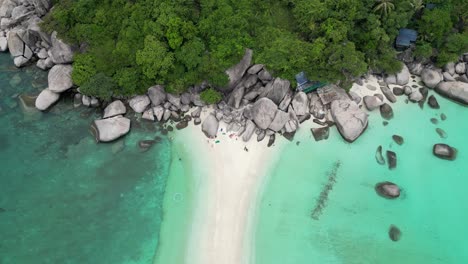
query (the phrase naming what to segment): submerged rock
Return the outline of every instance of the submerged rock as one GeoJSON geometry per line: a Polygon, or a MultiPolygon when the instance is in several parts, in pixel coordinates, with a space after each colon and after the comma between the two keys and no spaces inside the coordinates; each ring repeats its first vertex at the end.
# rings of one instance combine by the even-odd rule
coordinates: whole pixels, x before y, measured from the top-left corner
{"type": "Polygon", "coordinates": [[[450,146],[446,144],[435,144],[433,147],[433,154],[437,157],[448,160],[455,160],[456,158],[457,153],[457,149],[450,146]]]}
{"type": "Polygon", "coordinates": [[[138,143],[139,148],[144,152],[149,150],[156,142],[155,140],[140,140],[138,143]]]}
{"type": "Polygon", "coordinates": [[[438,119],[434,118],[431,118],[430,120],[432,124],[438,124],[439,120],[438,122],[438,119]]]}
{"type": "Polygon", "coordinates": [[[445,121],[447,118],[445,114],[443,112],[440,116],[442,121],[445,121]]]}
{"type": "Polygon", "coordinates": [[[399,228],[393,225],[391,225],[389,229],[389,236],[392,241],[396,242],[400,240],[401,236],[401,232],[399,228]]]}
{"type": "Polygon", "coordinates": [[[382,154],[382,146],[378,146],[377,151],[376,149],[375,157],[378,164],[383,165],[385,164],[385,160],[382,154]]]}
{"type": "Polygon", "coordinates": [[[390,199],[395,199],[399,197],[400,195],[400,188],[395,184],[391,182],[385,181],[387,182],[382,182],[375,185],[375,190],[377,193],[379,195],[385,198],[390,199]]]}
{"type": "Polygon", "coordinates": [[[432,95],[430,96],[429,96],[428,100],[428,104],[431,108],[435,109],[439,109],[440,107],[436,98],[432,95]]]}
{"type": "Polygon", "coordinates": [[[446,137],[447,139],[447,135],[446,133],[443,129],[439,128],[436,128],[436,131],[437,133],[440,137],[445,139],[446,137]]]}
{"type": "Polygon", "coordinates": [[[402,145],[404,142],[404,141],[403,137],[402,137],[398,135],[393,135],[392,138],[398,145],[402,145]]]}
{"type": "Polygon", "coordinates": [[[396,168],[397,164],[397,156],[395,152],[391,151],[387,151],[386,154],[388,162],[388,168],[391,170],[396,168]]]}
{"type": "Polygon", "coordinates": [[[323,127],[319,128],[312,128],[311,131],[313,136],[315,140],[315,141],[319,141],[328,139],[329,135],[329,127],[323,127]]]}

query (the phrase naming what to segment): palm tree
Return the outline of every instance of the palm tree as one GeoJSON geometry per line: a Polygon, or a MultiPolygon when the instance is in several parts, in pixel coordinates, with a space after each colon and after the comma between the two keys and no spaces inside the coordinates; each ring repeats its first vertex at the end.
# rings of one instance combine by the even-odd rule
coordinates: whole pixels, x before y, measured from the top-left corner
{"type": "Polygon", "coordinates": [[[380,14],[388,15],[395,7],[393,3],[391,2],[394,0],[376,0],[377,4],[374,9],[375,12],[379,11],[382,13],[380,14]]]}
{"type": "Polygon", "coordinates": [[[420,12],[424,7],[424,1],[422,0],[412,0],[410,3],[410,4],[413,8],[416,13],[420,12]]]}

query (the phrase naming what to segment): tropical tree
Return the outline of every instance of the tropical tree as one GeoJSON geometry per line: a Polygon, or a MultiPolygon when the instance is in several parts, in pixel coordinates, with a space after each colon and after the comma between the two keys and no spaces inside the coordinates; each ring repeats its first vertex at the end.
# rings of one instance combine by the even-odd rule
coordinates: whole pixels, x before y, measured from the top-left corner
{"type": "Polygon", "coordinates": [[[395,9],[395,5],[391,2],[393,2],[393,0],[377,0],[376,3],[377,1],[376,7],[375,5],[374,10],[375,12],[380,11],[380,13],[384,15],[388,15],[391,11],[395,9]]]}
{"type": "Polygon", "coordinates": [[[414,9],[415,13],[417,13],[421,11],[424,7],[424,1],[422,0],[412,0],[410,3],[411,7],[414,9]]]}

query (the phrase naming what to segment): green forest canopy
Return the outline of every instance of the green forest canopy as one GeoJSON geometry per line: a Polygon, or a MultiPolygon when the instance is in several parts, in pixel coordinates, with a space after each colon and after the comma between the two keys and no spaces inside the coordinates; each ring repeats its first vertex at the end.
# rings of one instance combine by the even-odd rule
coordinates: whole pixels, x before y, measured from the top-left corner
{"type": "Polygon", "coordinates": [[[132,95],[145,92],[148,87],[155,84],[163,84],[170,93],[181,93],[190,86],[206,80],[218,88],[225,86],[228,80],[224,71],[240,60],[246,48],[254,49],[254,62],[264,64],[273,75],[292,80],[297,72],[305,71],[311,79],[324,81],[351,80],[352,76],[359,76],[369,69],[391,73],[401,70],[401,65],[397,60],[393,44],[399,28],[410,27],[419,30],[420,36],[418,40],[416,54],[425,58],[431,57],[440,64],[456,59],[459,53],[468,49],[468,35],[467,24],[468,4],[466,0],[434,0],[436,9],[425,9],[423,0],[186,0],[62,0],[56,3],[54,9],[45,19],[42,27],[48,31],[56,30],[63,39],[80,46],[83,52],[75,56],[73,79],[77,85],[87,87],[87,93],[94,94],[132,95]],[[110,78],[114,81],[112,85],[96,86],[90,84],[101,83],[110,78]],[[100,91],[96,89],[112,89],[112,91],[100,91]]]}

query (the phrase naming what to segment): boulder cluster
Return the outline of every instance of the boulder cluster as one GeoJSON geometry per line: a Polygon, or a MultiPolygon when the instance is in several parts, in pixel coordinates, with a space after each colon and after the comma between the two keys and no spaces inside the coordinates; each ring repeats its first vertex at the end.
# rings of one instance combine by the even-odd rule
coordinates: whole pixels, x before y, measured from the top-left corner
{"type": "MultiPolygon", "coordinates": [[[[459,103],[464,105],[468,105],[468,56],[461,56],[458,62],[449,63],[443,67],[443,70],[432,65],[423,66],[419,63],[413,63],[409,64],[409,68],[412,74],[420,75],[422,80],[426,87],[434,90],[441,95],[459,103]]],[[[438,108],[438,104],[432,98],[429,102],[431,107],[438,108]]]]}
{"type": "Polygon", "coordinates": [[[34,63],[41,69],[46,70],[50,69],[48,77],[49,87],[43,90],[38,96],[35,103],[36,108],[42,111],[48,109],[52,105],[59,100],[61,93],[71,88],[73,85],[71,77],[73,57],[73,49],[57,37],[57,33],[48,34],[40,30],[39,24],[42,22],[42,17],[46,14],[51,7],[51,0],[25,0],[21,1],[11,0],[0,1],[0,51],[4,52],[9,51],[17,67],[22,67],[34,63]]]}

